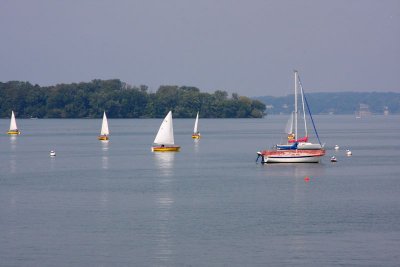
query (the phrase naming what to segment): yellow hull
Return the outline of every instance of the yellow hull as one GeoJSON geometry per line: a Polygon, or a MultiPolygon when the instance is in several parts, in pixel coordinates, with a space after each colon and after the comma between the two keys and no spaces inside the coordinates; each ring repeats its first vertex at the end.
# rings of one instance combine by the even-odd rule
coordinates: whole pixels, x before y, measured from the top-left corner
{"type": "Polygon", "coordinates": [[[192,137],[194,139],[199,139],[202,137],[198,134],[193,134],[192,137]]]}
{"type": "Polygon", "coordinates": [[[165,147],[158,146],[154,146],[156,147],[152,147],[152,151],[155,152],[179,152],[180,148],[179,146],[172,146],[168,147],[164,146],[165,147]]]}
{"type": "Polygon", "coordinates": [[[109,140],[109,137],[107,136],[98,136],[98,140],[105,141],[109,140]]]}
{"type": "Polygon", "coordinates": [[[17,135],[21,134],[21,132],[19,131],[10,130],[12,131],[8,131],[7,134],[12,135],[17,135]]]}

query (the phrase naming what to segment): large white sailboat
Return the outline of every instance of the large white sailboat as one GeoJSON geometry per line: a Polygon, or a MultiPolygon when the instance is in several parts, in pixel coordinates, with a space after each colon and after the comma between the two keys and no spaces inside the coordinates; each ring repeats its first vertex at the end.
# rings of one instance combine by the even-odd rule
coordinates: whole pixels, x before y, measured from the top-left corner
{"type": "Polygon", "coordinates": [[[99,137],[98,135],[98,140],[104,141],[108,141],[109,139],[109,131],[108,122],[105,111],[104,111],[103,115],[101,131],[99,137]]]}
{"type": "Polygon", "coordinates": [[[12,110],[11,116],[10,127],[8,132],[7,133],[7,134],[12,135],[19,135],[21,133],[18,128],[16,122],[15,116],[13,111],[12,110]]]}
{"type": "MultiPolygon", "coordinates": [[[[325,151],[320,142],[316,143],[307,142],[309,138],[307,128],[305,104],[306,104],[309,111],[309,109],[300,80],[298,76],[298,72],[294,70],[295,78],[295,95],[294,110],[293,114],[294,118],[290,120],[294,123],[294,132],[293,130],[293,126],[287,126],[287,144],[282,144],[276,145],[276,149],[257,152],[258,156],[262,158],[262,163],[301,163],[305,162],[310,163],[318,163],[321,157],[325,155],[325,151]],[[298,128],[298,86],[300,86],[301,97],[303,113],[305,136],[299,138],[298,135],[299,131],[298,128]]],[[[319,138],[313,122],[315,132],[319,142],[319,138]]],[[[309,112],[311,117],[311,113],[309,112]]]]}
{"type": "Polygon", "coordinates": [[[199,139],[201,138],[201,134],[200,134],[198,126],[199,118],[199,112],[197,112],[196,118],[194,126],[194,128],[192,136],[193,139],[199,139]]]}
{"type": "Polygon", "coordinates": [[[173,128],[172,113],[170,110],[167,115],[164,119],[153,142],[154,144],[152,147],[152,151],[155,152],[176,152],[180,150],[180,146],[176,146],[174,142],[174,135],[173,128]]]}
{"type": "Polygon", "coordinates": [[[307,121],[307,113],[313,122],[312,117],[305,97],[303,88],[298,75],[297,71],[295,71],[295,109],[290,118],[286,127],[287,139],[287,144],[280,144],[276,145],[277,149],[285,150],[290,149],[308,150],[311,149],[322,149],[324,145],[320,143],[318,135],[316,131],[314,123],[313,123],[314,129],[318,139],[318,143],[313,143],[309,142],[309,135],[307,121]],[[304,132],[304,136],[298,137],[300,130],[298,123],[299,120],[304,122],[303,128],[304,132]],[[300,87],[301,109],[298,108],[298,86],[300,87]],[[302,118],[300,120],[298,115],[301,111],[302,118]]]}

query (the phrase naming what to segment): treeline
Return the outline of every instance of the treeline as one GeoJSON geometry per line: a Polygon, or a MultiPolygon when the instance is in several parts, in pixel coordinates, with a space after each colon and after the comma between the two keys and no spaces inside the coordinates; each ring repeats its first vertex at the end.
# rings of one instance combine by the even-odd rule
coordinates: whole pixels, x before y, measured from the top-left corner
{"type": "Polygon", "coordinates": [[[53,86],[43,87],[26,82],[12,81],[4,83],[0,82],[0,117],[9,117],[12,109],[21,118],[100,118],[105,109],[109,118],[163,118],[171,109],[175,118],[187,118],[194,117],[198,110],[202,118],[259,118],[264,116],[265,106],[261,101],[249,99],[248,97],[233,94],[229,97],[227,92],[218,90],[211,94],[202,92],[197,87],[160,86],[155,93],[148,91],[148,87],[143,85],[138,87],[131,86],[117,79],[111,80],[94,80],[90,82],[86,82],[67,84],[60,84],[53,86]]]}
{"type": "MultiPolygon", "coordinates": [[[[391,114],[400,114],[400,93],[388,92],[369,92],[365,93],[353,92],[342,92],[334,93],[307,93],[307,100],[313,114],[355,114],[360,108],[360,104],[366,105],[372,114],[383,114],[384,110],[386,110],[391,114]]],[[[288,114],[294,110],[294,94],[281,97],[264,96],[255,98],[266,104],[268,114],[288,114]]]]}

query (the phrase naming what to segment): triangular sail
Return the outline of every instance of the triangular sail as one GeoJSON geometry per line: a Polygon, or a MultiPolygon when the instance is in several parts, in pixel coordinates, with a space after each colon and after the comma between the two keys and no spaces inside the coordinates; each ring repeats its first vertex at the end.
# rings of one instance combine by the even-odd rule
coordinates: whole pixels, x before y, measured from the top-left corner
{"type": "Polygon", "coordinates": [[[107,120],[106,114],[105,111],[103,115],[102,126],[100,135],[109,135],[108,121],[107,120]]]}
{"type": "Polygon", "coordinates": [[[18,128],[16,122],[15,116],[13,111],[12,110],[10,125],[10,129],[9,129],[10,131],[17,130],[18,130],[18,128]]]}
{"type": "Polygon", "coordinates": [[[285,130],[285,133],[288,134],[293,134],[293,118],[294,120],[293,112],[292,112],[289,119],[288,120],[285,130]]]}
{"type": "Polygon", "coordinates": [[[172,113],[170,110],[169,112],[163,121],[154,140],[155,145],[156,144],[163,145],[174,145],[174,135],[173,130],[172,113]]]}
{"type": "Polygon", "coordinates": [[[198,124],[199,116],[199,112],[197,112],[196,121],[195,119],[194,129],[193,131],[196,135],[199,131],[198,130],[198,124]]]}

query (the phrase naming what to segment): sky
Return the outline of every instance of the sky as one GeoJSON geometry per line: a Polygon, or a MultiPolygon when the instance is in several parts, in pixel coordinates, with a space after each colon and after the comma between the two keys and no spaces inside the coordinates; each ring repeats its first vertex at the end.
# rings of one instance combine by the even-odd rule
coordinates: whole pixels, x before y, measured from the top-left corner
{"type": "Polygon", "coordinates": [[[162,85],[194,86],[206,92],[221,90],[248,96],[283,96],[293,92],[293,70],[298,69],[305,92],[337,92],[346,91],[369,92],[400,92],[400,0],[198,0],[0,0],[0,81],[5,82],[13,80],[26,81],[44,86],[62,83],[87,82],[96,79],[119,79],[133,86],[146,85],[154,92],[162,85]]]}

